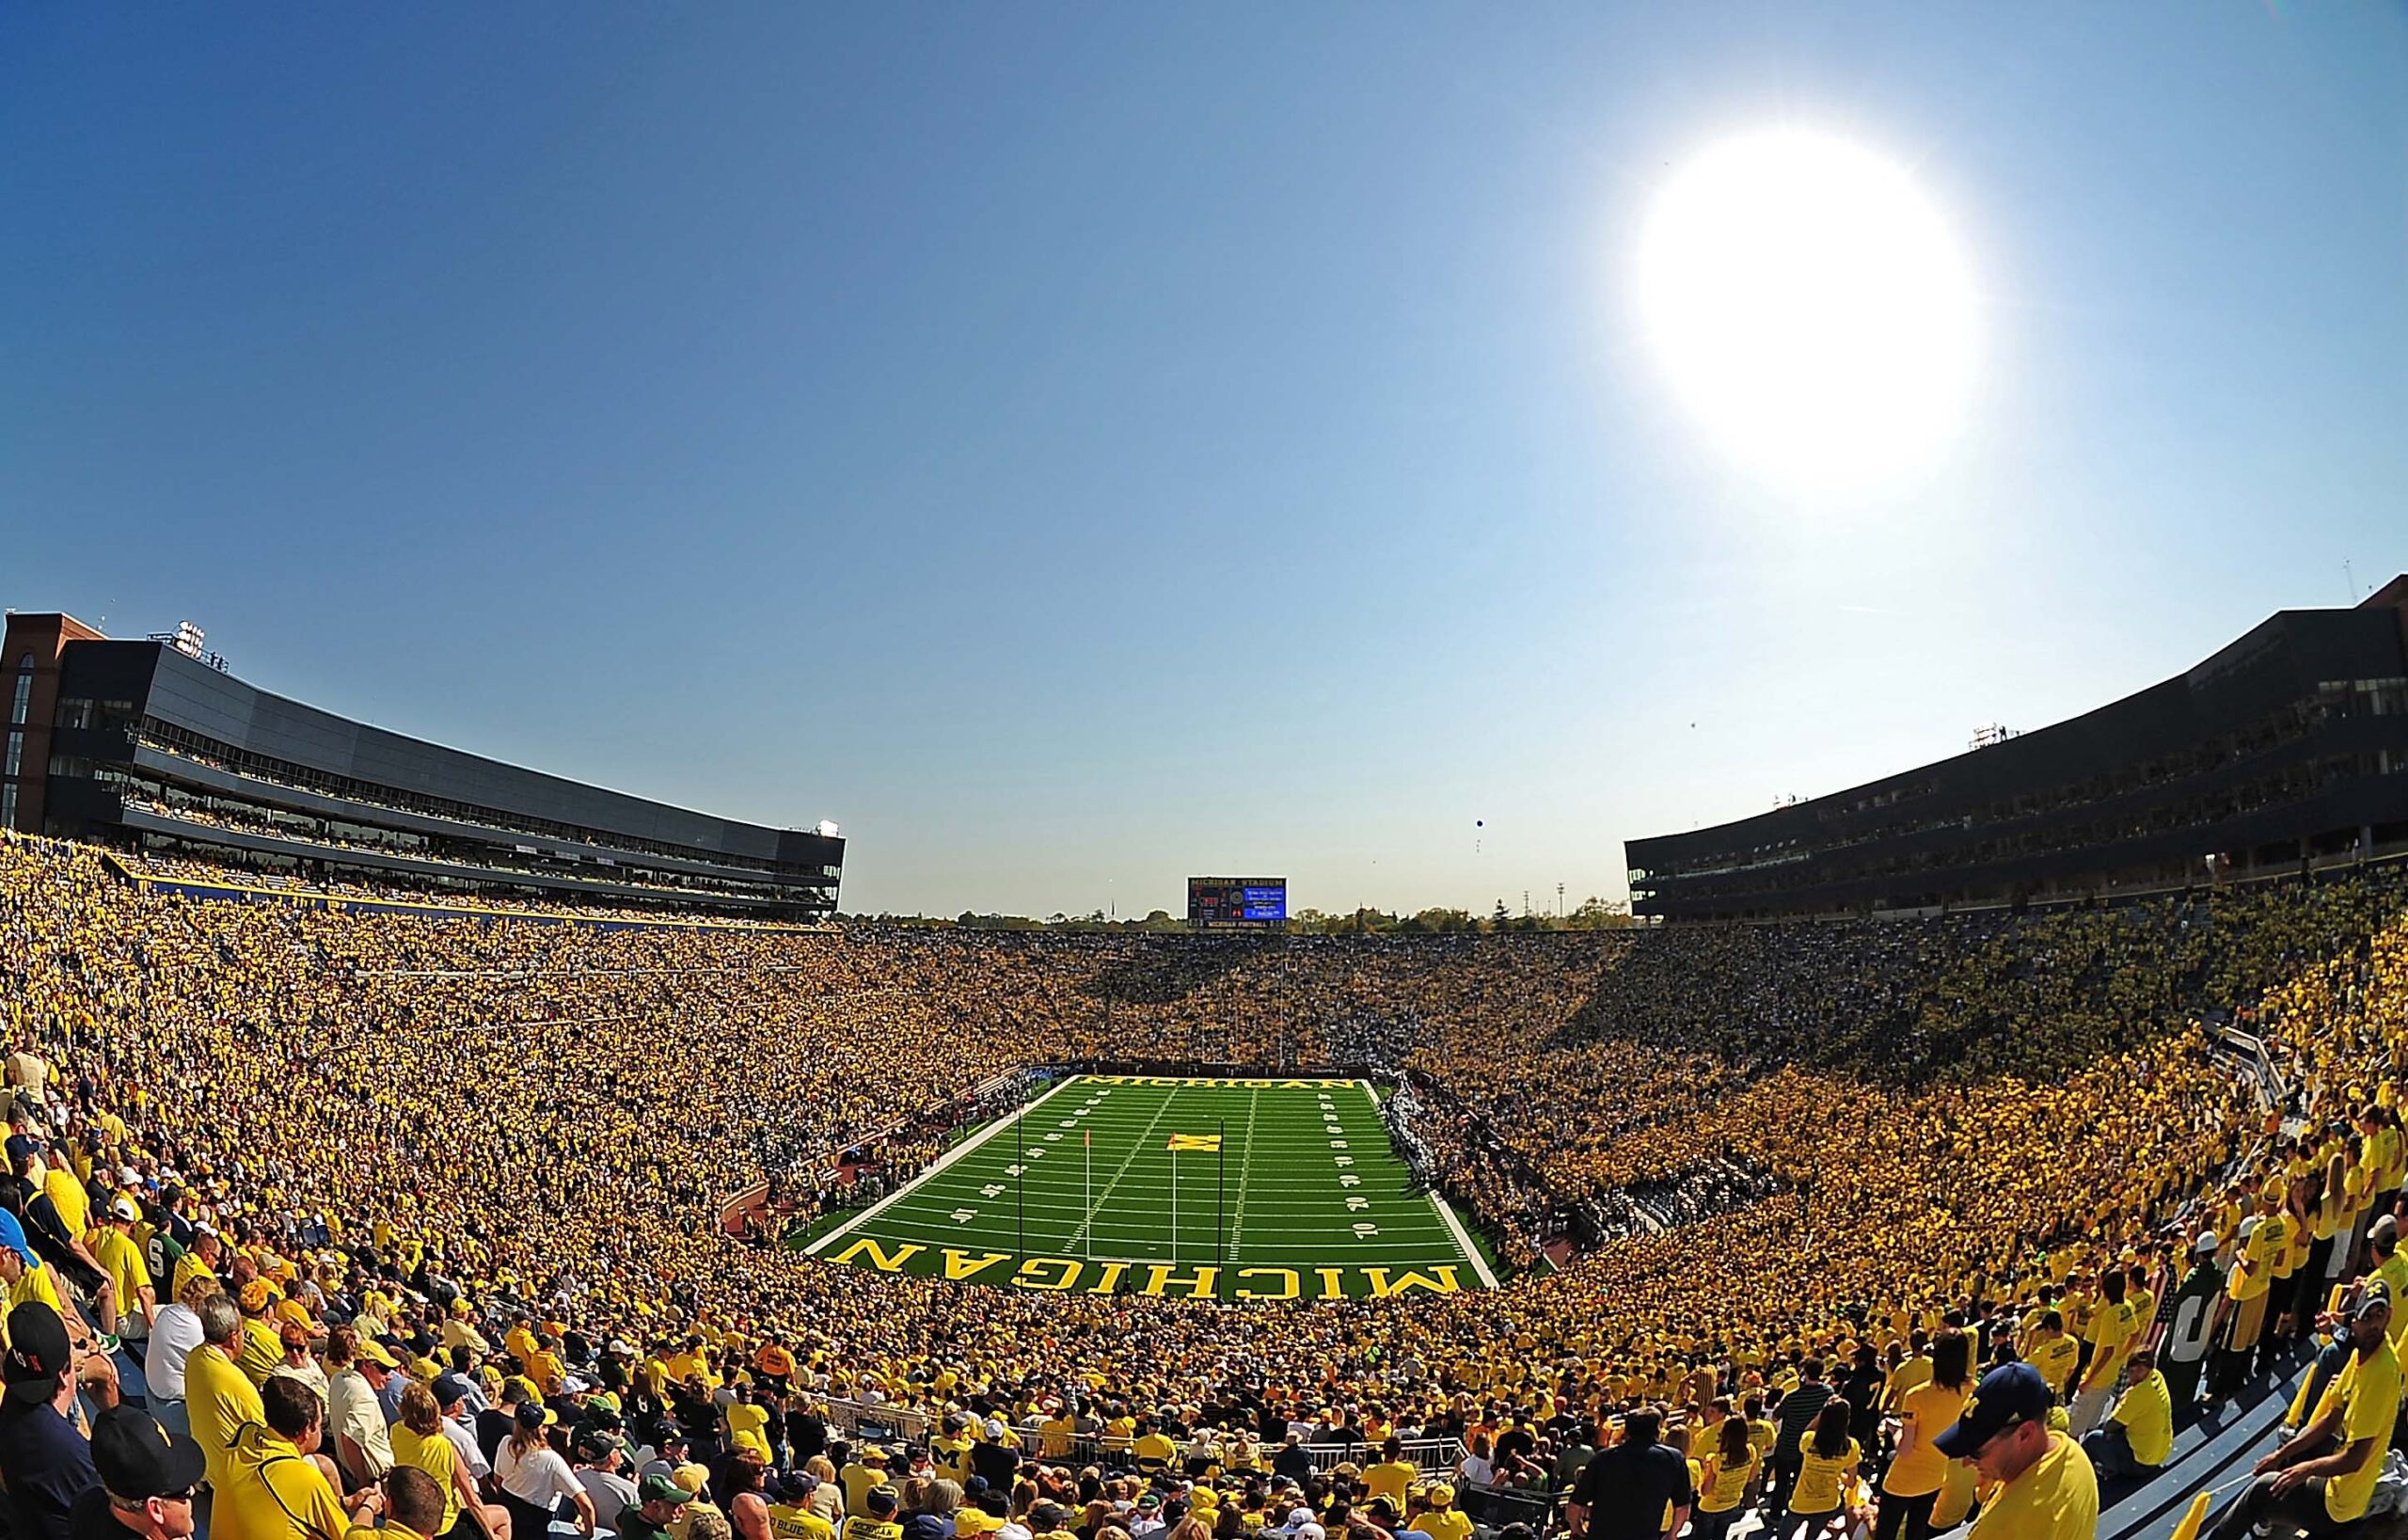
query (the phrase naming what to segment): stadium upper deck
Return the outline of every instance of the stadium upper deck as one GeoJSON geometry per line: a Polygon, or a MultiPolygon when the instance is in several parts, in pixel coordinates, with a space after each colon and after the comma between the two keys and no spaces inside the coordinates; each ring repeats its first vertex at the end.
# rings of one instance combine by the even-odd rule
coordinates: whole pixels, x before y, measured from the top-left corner
{"type": "Polygon", "coordinates": [[[519,768],[372,727],[254,688],[162,641],[112,641],[63,615],[10,613],[0,659],[8,702],[0,828],[103,840],[159,855],[187,855],[335,882],[352,879],[443,890],[615,903],[664,903],[806,919],[834,912],[845,843],[832,833],[778,829],[729,820],[519,768]]]}
{"type": "Polygon", "coordinates": [[[1671,918],[1731,919],[2060,901],[2105,892],[2164,890],[2408,850],[2408,575],[2350,610],[2282,611],[2187,673],[2083,716],[1952,758],[1740,821],[1627,843],[1634,913],[1671,918]]]}

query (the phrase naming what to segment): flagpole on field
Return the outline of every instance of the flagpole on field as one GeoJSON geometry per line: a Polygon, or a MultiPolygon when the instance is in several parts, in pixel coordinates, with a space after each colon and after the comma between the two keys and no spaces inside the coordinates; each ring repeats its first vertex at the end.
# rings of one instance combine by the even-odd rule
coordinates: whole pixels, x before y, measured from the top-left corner
{"type": "Polygon", "coordinates": [[[1170,1240],[1171,1262],[1175,1266],[1177,1262],[1178,1220],[1177,1200],[1177,1145],[1174,1139],[1169,1151],[1170,1178],[1170,1240]]]}
{"type": "MultiPolygon", "coordinates": [[[[1226,1161],[1226,1117],[1217,1123],[1219,1133],[1216,1138],[1218,1203],[1215,1232],[1215,1252],[1225,1254],[1228,1248],[1227,1218],[1226,1161]]],[[[1235,1261],[1225,1256],[1225,1262],[1235,1261]]]]}
{"type": "Polygon", "coordinates": [[[1093,1233],[1094,1205],[1092,1186],[1092,1128],[1082,1128],[1085,1154],[1086,1230],[1086,1260],[1093,1260],[1092,1237],[1093,1233]]]}
{"type": "Polygon", "coordinates": [[[1023,1260],[1027,1254],[1025,1225],[1025,1184],[1026,1156],[1024,1136],[1026,1103],[1015,1120],[1017,1154],[1016,1167],[1019,1174],[1016,1180],[1019,1215],[1019,1249],[1023,1260]]]}

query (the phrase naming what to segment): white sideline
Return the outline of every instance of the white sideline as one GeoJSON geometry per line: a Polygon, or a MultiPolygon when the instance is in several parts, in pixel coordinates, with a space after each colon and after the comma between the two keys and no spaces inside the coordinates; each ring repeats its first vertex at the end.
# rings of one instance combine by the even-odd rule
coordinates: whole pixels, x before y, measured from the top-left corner
{"type": "MultiPolygon", "coordinates": [[[[1459,1217],[1442,1196],[1434,1188],[1427,1195],[1434,1208],[1457,1245],[1462,1254],[1484,1287],[1492,1289],[1498,1287],[1498,1281],[1467,1233],[1459,1217]]],[[[1375,1088],[1369,1080],[1354,1081],[1372,1101],[1374,1112],[1385,1125],[1385,1118],[1379,1106],[1375,1088]]]]}
{"type": "Polygon", "coordinates": [[[1042,1095],[940,1156],[911,1182],[804,1247],[805,1255],[817,1255],[821,1249],[869,1221],[1011,1126],[1084,1076],[1073,1075],[1058,1083],[1042,1095]]]}

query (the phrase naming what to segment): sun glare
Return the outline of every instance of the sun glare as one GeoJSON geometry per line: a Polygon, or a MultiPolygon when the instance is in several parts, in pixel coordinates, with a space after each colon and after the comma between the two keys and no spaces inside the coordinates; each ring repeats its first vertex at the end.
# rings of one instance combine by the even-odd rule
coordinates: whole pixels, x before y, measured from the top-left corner
{"type": "Polygon", "coordinates": [[[1743,135],[1710,149],[1678,170],[1660,194],[1641,238],[1637,287],[1645,327],[1683,404],[1732,452],[1766,476],[1800,490],[1848,492],[1925,468],[1956,434],[1972,380],[1975,347],[1972,292],[1966,265],[1938,213],[1900,167],[1872,151],[1826,135],[1785,129],[1743,135]]]}

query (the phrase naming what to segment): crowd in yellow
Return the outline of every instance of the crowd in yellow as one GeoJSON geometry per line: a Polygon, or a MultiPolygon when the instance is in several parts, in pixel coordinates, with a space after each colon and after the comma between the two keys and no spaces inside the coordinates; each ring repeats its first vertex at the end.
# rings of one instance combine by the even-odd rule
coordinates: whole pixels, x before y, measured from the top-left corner
{"type": "MultiPolygon", "coordinates": [[[[1686,1456],[1699,1536],[1771,1491],[1803,1518],[1878,1509],[1884,1470],[1945,1519],[1975,1500],[1974,1463],[1933,1461],[1953,1407],[1926,1390],[1952,1338],[1978,1373],[2009,1344],[2040,1365],[2077,1344],[2051,1387],[2081,1424],[2121,1420],[2119,1387],[2203,1227],[2242,1282],[2317,1239],[2359,1234],[2404,1174],[2392,1103],[2408,976],[2400,889],[2373,879],[2040,916],[1650,932],[1252,942],[933,930],[638,929],[372,914],[138,895],[92,850],[27,840],[0,847],[0,956],[16,1167],[107,1287],[50,1265],[71,1338],[150,1331],[172,1305],[206,1326],[232,1301],[238,1376],[189,1408],[196,1435],[244,1424],[342,1491],[382,1472],[347,1378],[464,1391],[438,1410],[489,1407],[524,1479],[451,1491],[441,1517],[492,1534],[592,1469],[570,1436],[599,1406],[666,1461],[616,1533],[694,1519],[705,1490],[746,1540],[826,1540],[805,1514],[864,1540],[981,1533],[964,1502],[981,1448],[1010,1526],[1111,1540],[1374,1525],[1444,1540],[1481,1497],[1553,1491],[1605,1536],[1576,1482],[1631,1410],[1666,1408],[1661,1437],[1686,1456]],[[722,1233],[721,1200],[766,1173],[810,1170],[881,1129],[898,1164],[936,1149],[951,1095],[1022,1066],[1105,1058],[1311,1068],[1370,1051],[1434,1086],[1513,1159],[1455,1166],[1473,1213],[1504,1225],[1558,1203],[1735,1160],[1768,1177],[1769,1197],[1527,1269],[1497,1291],[1275,1307],[1020,1294],[825,1265],[722,1233]],[[827,1420],[833,1401],[927,1419],[933,1470],[831,1469],[810,1489],[777,1473],[843,1451],[827,1420]],[[1226,1479],[1177,1493],[1176,1525],[1136,1504],[1160,1488],[1052,1470],[1048,1441],[1226,1479]],[[2226,1022],[2258,1032],[2309,1132],[2271,1142],[2263,1093],[2217,1047],[2226,1022]],[[1347,1478],[1272,1485],[1289,1429],[1359,1451],[1347,1478]],[[261,1390],[309,1369],[331,1383],[318,1429],[282,1427],[261,1390]],[[1462,1465],[1402,1477],[1388,1437],[1463,1439],[1462,1465]],[[662,1436],[677,1425],[727,1458],[753,1452],[769,1473],[676,1458],[662,1436]],[[937,1532],[902,1527],[950,1500],[937,1532]]],[[[212,1485],[237,1482],[231,1436],[213,1449],[212,1485]]]]}

